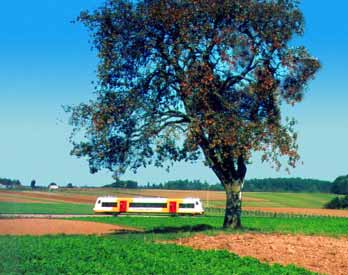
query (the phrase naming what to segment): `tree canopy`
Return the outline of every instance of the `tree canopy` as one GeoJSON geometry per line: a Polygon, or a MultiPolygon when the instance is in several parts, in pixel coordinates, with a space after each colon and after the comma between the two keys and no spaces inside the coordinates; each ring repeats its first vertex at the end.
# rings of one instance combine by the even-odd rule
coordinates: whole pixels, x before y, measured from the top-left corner
{"type": "Polygon", "coordinates": [[[36,185],[36,180],[32,180],[30,184],[31,188],[34,189],[36,185]]]}
{"type": "Polygon", "coordinates": [[[277,168],[281,167],[279,157],[284,156],[288,157],[288,165],[294,167],[299,159],[293,120],[282,119],[280,105],[284,102],[292,105],[302,100],[307,82],[312,78],[320,66],[319,61],[311,56],[304,46],[290,47],[289,43],[294,36],[304,34],[304,19],[297,0],[146,0],[138,1],[112,0],[93,12],[82,12],[77,19],[90,29],[93,45],[100,59],[96,89],[96,99],[67,109],[71,114],[71,123],[77,131],[82,130],[86,139],[74,143],[73,155],[88,157],[91,172],[96,172],[102,168],[110,169],[116,176],[128,169],[135,171],[140,167],[150,165],[163,166],[167,161],[195,161],[202,152],[207,165],[211,167],[227,191],[240,192],[246,171],[246,164],[254,151],[262,151],[262,161],[269,161],[277,168]]]}

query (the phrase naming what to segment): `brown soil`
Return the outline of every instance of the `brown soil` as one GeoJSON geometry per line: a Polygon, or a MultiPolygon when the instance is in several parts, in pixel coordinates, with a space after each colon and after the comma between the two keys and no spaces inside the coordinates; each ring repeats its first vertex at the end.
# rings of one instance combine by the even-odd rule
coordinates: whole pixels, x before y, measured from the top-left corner
{"type": "MultiPolygon", "coordinates": [[[[23,198],[19,198],[10,196],[4,196],[0,194],[0,202],[6,202],[23,203],[45,203],[44,201],[36,200],[32,200],[23,198]]],[[[49,203],[48,201],[47,203],[49,203]]]]}
{"type": "Polygon", "coordinates": [[[134,231],[139,231],[136,229],[132,228],[93,222],[79,221],[64,220],[54,219],[0,219],[0,235],[36,235],[59,234],[79,234],[86,235],[97,234],[97,235],[113,233],[117,232],[134,231]]]}
{"type": "Polygon", "coordinates": [[[242,256],[250,256],[258,259],[263,262],[274,263],[278,263],[283,265],[294,264],[305,268],[312,271],[334,275],[344,275],[348,274],[348,238],[336,238],[317,236],[287,235],[279,234],[255,234],[247,233],[245,234],[221,234],[216,236],[196,235],[190,238],[179,239],[174,241],[169,241],[182,245],[192,247],[196,249],[224,249],[242,256]]]}
{"type": "Polygon", "coordinates": [[[94,204],[97,197],[98,196],[91,196],[72,194],[63,194],[51,192],[52,193],[46,192],[36,192],[30,191],[16,192],[14,191],[6,192],[2,191],[3,195],[12,196],[13,198],[26,199],[34,198],[51,201],[54,202],[64,202],[75,203],[90,204],[94,204]]]}
{"type": "Polygon", "coordinates": [[[344,210],[324,209],[320,209],[300,208],[281,208],[261,207],[243,207],[243,210],[256,211],[266,212],[273,213],[282,213],[293,214],[310,215],[329,216],[344,217],[348,217],[348,210],[344,210]]]}

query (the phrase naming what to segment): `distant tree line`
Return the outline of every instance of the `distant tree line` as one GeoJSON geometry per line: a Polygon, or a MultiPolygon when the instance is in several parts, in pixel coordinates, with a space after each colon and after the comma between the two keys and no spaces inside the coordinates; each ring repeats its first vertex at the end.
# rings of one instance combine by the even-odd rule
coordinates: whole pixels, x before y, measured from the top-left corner
{"type": "Polygon", "coordinates": [[[267,178],[265,179],[253,179],[247,180],[244,187],[244,191],[251,192],[312,192],[329,193],[331,189],[332,183],[328,181],[314,179],[292,178],[267,178]]]}
{"type": "Polygon", "coordinates": [[[186,179],[184,180],[173,180],[158,184],[152,184],[148,183],[145,188],[152,189],[160,189],[179,190],[223,190],[223,187],[219,183],[220,186],[211,185],[210,186],[208,182],[202,182],[198,180],[193,180],[193,181],[186,179]]]}
{"type": "MultiPolygon", "coordinates": [[[[330,193],[332,189],[333,183],[328,181],[314,179],[292,178],[269,178],[265,179],[254,179],[246,180],[243,190],[249,192],[313,192],[330,193]]],[[[111,184],[103,186],[105,187],[124,188],[134,188],[157,189],[180,190],[207,190],[222,191],[223,189],[222,184],[210,184],[205,181],[183,179],[185,180],[173,180],[161,183],[148,183],[144,186],[139,184],[135,181],[131,180],[118,180],[111,184]]]]}
{"type": "Polygon", "coordinates": [[[111,184],[105,185],[102,187],[122,188],[126,188],[133,189],[138,188],[138,183],[136,181],[130,180],[116,180],[115,182],[111,184]]]}
{"type": "Polygon", "coordinates": [[[21,182],[18,180],[11,179],[5,178],[0,178],[0,184],[1,184],[7,187],[8,188],[13,188],[21,186],[21,182]]]}
{"type": "MultiPolygon", "coordinates": [[[[254,179],[246,180],[243,190],[247,192],[317,192],[328,193],[330,192],[332,183],[330,181],[326,181],[313,179],[291,178],[268,178],[266,179],[254,179]]],[[[154,184],[149,184],[145,187],[150,188],[169,189],[192,190],[214,190],[219,191],[224,189],[220,184],[215,184],[211,185],[206,182],[202,182],[198,180],[191,181],[189,180],[173,180],[175,181],[170,181],[156,185],[154,184]]]]}

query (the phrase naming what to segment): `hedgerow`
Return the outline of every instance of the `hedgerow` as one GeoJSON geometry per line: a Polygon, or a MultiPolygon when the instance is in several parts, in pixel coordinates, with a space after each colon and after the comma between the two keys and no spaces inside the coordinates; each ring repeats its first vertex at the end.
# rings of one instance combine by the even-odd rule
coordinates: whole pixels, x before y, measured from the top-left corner
{"type": "Polygon", "coordinates": [[[229,274],[233,275],[266,274],[285,274],[289,275],[300,274],[316,274],[291,265],[285,267],[277,264],[271,266],[248,257],[242,258],[226,251],[202,251],[170,244],[159,244],[128,238],[117,238],[113,236],[104,237],[88,236],[53,236],[33,237],[29,236],[19,237],[1,236],[0,241],[0,247],[5,248],[0,250],[0,274],[75,274],[87,274],[148,275],[174,275],[178,274],[199,275],[224,275],[229,274]]]}

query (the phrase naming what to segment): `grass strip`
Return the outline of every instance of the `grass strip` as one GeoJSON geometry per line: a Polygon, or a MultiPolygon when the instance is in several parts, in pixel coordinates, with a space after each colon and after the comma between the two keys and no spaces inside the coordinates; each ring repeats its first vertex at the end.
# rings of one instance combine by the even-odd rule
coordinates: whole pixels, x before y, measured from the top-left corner
{"type": "MultiPolygon", "coordinates": [[[[294,218],[290,217],[242,217],[243,230],[247,231],[262,232],[273,232],[297,234],[312,235],[341,236],[348,236],[348,218],[322,217],[298,217],[294,218]]],[[[223,221],[223,217],[173,217],[125,217],[97,217],[77,218],[75,219],[127,226],[140,228],[152,233],[178,233],[183,232],[221,230],[223,221]]]]}
{"type": "Polygon", "coordinates": [[[41,203],[22,203],[4,202],[0,202],[0,213],[3,214],[93,214],[92,207],[90,204],[81,204],[59,203],[51,203],[47,204],[41,203]]]}

